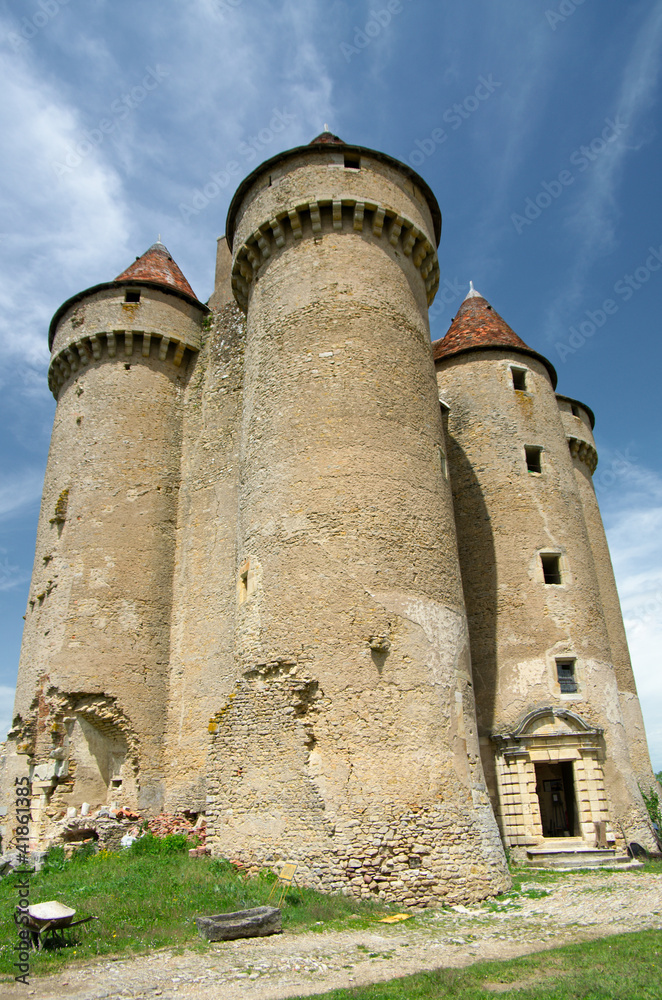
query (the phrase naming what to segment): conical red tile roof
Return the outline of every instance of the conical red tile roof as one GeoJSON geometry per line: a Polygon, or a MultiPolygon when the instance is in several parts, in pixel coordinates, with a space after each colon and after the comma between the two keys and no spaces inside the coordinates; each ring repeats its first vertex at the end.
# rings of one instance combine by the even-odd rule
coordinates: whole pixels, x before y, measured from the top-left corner
{"type": "Polygon", "coordinates": [[[325,130],[312,140],[308,145],[319,144],[337,144],[346,145],[340,138],[329,131],[325,130]]]}
{"type": "Polygon", "coordinates": [[[191,287],[167,249],[159,240],[152,245],[149,249],[124,271],[113,280],[118,281],[147,281],[173,288],[190,296],[197,299],[191,287]]]}
{"type": "Polygon", "coordinates": [[[553,385],[556,386],[557,378],[555,370],[550,362],[527,345],[510,327],[481,294],[475,291],[471,285],[471,289],[462,303],[446,335],[440,340],[433,343],[433,357],[436,362],[446,358],[473,350],[490,349],[509,349],[519,353],[525,353],[537,358],[545,364],[552,378],[553,385]]]}

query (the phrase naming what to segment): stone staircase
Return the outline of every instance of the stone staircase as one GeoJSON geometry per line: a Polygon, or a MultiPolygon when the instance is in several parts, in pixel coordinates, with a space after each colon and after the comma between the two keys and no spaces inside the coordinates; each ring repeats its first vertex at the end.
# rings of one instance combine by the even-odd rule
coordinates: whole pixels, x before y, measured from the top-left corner
{"type": "Polygon", "coordinates": [[[530,866],[566,870],[577,868],[640,864],[631,860],[628,854],[613,847],[605,848],[590,847],[584,840],[578,838],[551,838],[542,846],[528,848],[526,852],[526,861],[530,866]]]}

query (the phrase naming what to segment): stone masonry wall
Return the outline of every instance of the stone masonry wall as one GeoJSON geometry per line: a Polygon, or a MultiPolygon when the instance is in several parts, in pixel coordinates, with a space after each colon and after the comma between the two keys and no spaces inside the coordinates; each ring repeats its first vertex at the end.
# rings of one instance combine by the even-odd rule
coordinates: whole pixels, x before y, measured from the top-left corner
{"type": "Polygon", "coordinates": [[[467,602],[479,729],[485,753],[490,753],[486,737],[513,730],[529,711],[561,703],[581,715],[589,724],[603,729],[606,749],[604,768],[612,819],[623,824],[633,838],[651,839],[647,818],[633,772],[594,560],[570,452],[547,368],[535,358],[502,350],[473,352],[446,359],[437,365],[440,393],[449,406],[449,457],[465,597],[467,602]],[[561,693],[556,673],[556,657],[576,659],[577,692],[561,693]],[[547,584],[544,580],[540,553],[559,554],[561,584],[547,584]],[[524,446],[542,447],[542,472],[528,472],[524,446]],[[514,389],[511,367],[526,368],[526,392],[514,389]]]}
{"type": "MultiPolygon", "coordinates": [[[[308,877],[324,886],[426,903],[441,898],[480,898],[509,884],[503,853],[485,789],[477,742],[469,657],[449,484],[443,473],[444,442],[427,325],[428,265],[434,234],[409,179],[380,191],[381,175],[366,158],[359,171],[371,200],[358,205],[356,170],[348,171],[355,204],[305,206],[298,201],[300,159],[296,157],[289,173],[253,187],[270,230],[255,231],[250,196],[234,244],[235,291],[240,302],[248,298],[239,496],[236,655],[239,680],[234,699],[214,717],[212,781],[222,782],[210,796],[210,841],[218,852],[257,858],[279,850],[305,860],[308,877]],[[296,699],[278,670],[287,665],[319,695],[307,715],[315,743],[297,715],[296,699]],[[282,809],[273,829],[263,798],[269,788],[297,809],[282,809]],[[229,759],[241,772],[231,781],[221,769],[229,759]],[[415,217],[424,229],[405,229],[397,219],[415,217]],[[418,867],[416,847],[431,851],[418,867]],[[289,194],[295,199],[293,219],[286,211],[289,194]]],[[[319,184],[342,185],[343,165],[316,166],[319,184]]]]}
{"type": "MultiPolygon", "coordinates": [[[[198,334],[191,308],[182,311],[179,298],[160,337],[145,334],[154,311],[161,313],[167,294],[143,290],[141,302],[127,315],[139,329],[117,329],[123,292],[121,288],[112,299],[104,292],[64,315],[53,346],[54,360],[67,348],[71,355],[52,378],[58,399],[45,482],[16,696],[19,750],[34,764],[42,733],[59,724],[38,706],[74,695],[81,700],[102,696],[116,707],[127,733],[121,739],[134,743],[138,775],[122,783],[127,805],[158,809],[163,798],[162,751],[170,650],[170,619],[174,544],[181,443],[181,408],[190,352],[179,345],[192,343],[198,334]],[[87,307],[95,318],[93,336],[88,336],[85,317],[87,307]],[[105,332],[99,317],[108,309],[105,332]]],[[[72,762],[89,755],[88,743],[98,741],[105,724],[101,717],[86,738],[80,724],[67,750],[72,762]]],[[[77,708],[71,703],[72,725],[77,708]]],[[[204,312],[197,310],[198,328],[204,312]]]]}
{"type": "Polygon", "coordinates": [[[225,699],[235,683],[236,672],[233,652],[237,562],[236,543],[239,464],[238,441],[241,411],[245,318],[236,305],[226,300],[208,319],[185,397],[181,482],[174,572],[168,719],[165,746],[166,809],[172,813],[180,808],[204,812],[207,792],[208,719],[219,703],[225,699]]]}
{"type": "Polygon", "coordinates": [[[604,612],[621,709],[628,741],[629,754],[637,784],[646,791],[654,785],[654,777],[650,760],[641,708],[636,688],[611,558],[592,477],[597,463],[597,453],[590,423],[579,407],[575,405],[580,415],[573,414],[570,402],[559,398],[559,408],[569,444],[577,486],[584,512],[586,526],[595,564],[600,596],[604,612]]]}

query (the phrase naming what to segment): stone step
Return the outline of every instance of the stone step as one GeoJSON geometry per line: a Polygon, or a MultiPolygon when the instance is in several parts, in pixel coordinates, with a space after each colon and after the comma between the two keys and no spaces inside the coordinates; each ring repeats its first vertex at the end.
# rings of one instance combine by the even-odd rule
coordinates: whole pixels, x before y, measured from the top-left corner
{"type": "Polygon", "coordinates": [[[540,867],[565,869],[572,868],[595,867],[610,865],[630,864],[632,860],[626,853],[617,853],[615,848],[602,849],[567,845],[569,846],[531,848],[527,849],[527,864],[540,867]]]}

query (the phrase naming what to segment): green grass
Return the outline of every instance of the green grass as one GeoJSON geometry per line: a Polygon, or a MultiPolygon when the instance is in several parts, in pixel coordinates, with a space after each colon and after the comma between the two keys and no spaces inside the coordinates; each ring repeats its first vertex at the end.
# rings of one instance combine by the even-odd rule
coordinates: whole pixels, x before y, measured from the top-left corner
{"type": "MultiPolygon", "coordinates": [[[[56,971],[73,962],[79,962],[99,956],[128,955],[164,947],[206,950],[209,946],[198,937],[194,921],[196,915],[226,912],[266,904],[275,876],[268,871],[246,879],[228,860],[189,859],[185,837],[175,835],[161,839],[146,836],[122,852],[93,854],[90,848],[80,848],[68,862],[60,848],[50,852],[44,870],[31,876],[30,903],[57,899],[77,909],[77,917],[96,916],[97,920],[69,932],[69,946],[31,954],[31,976],[56,971]]],[[[341,895],[332,896],[297,887],[290,891],[283,909],[283,928],[291,932],[373,928],[378,917],[394,911],[379,901],[365,904],[341,895]]],[[[513,868],[513,889],[499,898],[499,904],[487,901],[486,910],[499,909],[506,901],[515,910],[522,900],[543,898],[551,887],[565,877],[559,872],[513,868]]],[[[12,917],[17,899],[16,874],[0,879],[0,976],[13,977],[13,946],[17,939],[12,917]]],[[[436,919],[433,911],[425,911],[407,922],[423,928],[436,919]]],[[[662,861],[653,861],[631,872],[662,874],[662,861]]],[[[410,996],[483,996],[487,993],[414,993],[410,996]]],[[[329,996],[397,996],[401,994],[349,993],[329,996]]],[[[612,996],[622,1000],[630,994],[614,992],[612,996]]],[[[590,876],[614,874],[597,869],[590,876]]]]}
{"type": "MultiPolygon", "coordinates": [[[[157,948],[183,946],[204,949],[209,946],[198,937],[194,916],[233,911],[266,904],[275,876],[268,871],[246,879],[228,861],[211,859],[189,859],[184,839],[175,835],[161,839],[146,837],[120,853],[101,852],[97,855],[82,847],[66,862],[61,849],[50,851],[44,870],[30,877],[30,904],[56,899],[76,909],[77,917],[96,916],[97,920],[69,932],[69,946],[31,954],[31,975],[53,972],[71,962],[101,956],[138,953],[157,948]]],[[[289,892],[283,908],[283,928],[290,931],[369,927],[377,915],[390,911],[382,903],[362,903],[341,895],[327,895],[295,886],[289,892]]],[[[16,874],[0,879],[0,976],[14,976],[12,948],[18,939],[12,917],[17,900],[16,874]]]]}
{"type": "Polygon", "coordinates": [[[494,997],[503,1000],[658,1000],[662,994],[662,930],[612,936],[607,939],[577,944],[504,962],[481,962],[464,969],[443,969],[370,986],[330,992],[316,995],[316,1000],[448,1000],[487,1000],[494,997]]]}

